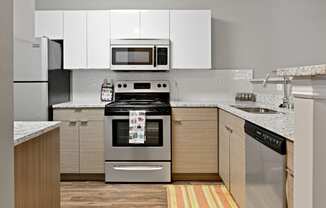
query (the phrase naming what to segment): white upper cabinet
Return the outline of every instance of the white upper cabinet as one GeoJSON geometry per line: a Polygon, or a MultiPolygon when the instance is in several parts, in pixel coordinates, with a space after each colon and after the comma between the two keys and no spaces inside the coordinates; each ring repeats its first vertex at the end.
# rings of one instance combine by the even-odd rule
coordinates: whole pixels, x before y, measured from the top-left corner
{"type": "Polygon", "coordinates": [[[42,37],[44,36],[49,38],[50,39],[62,39],[64,38],[63,29],[63,11],[36,11],[35,14],[35,37],[42,37]]]}
{"type": "Polygon", "coordinates": [[[142,10],[140,13],[140,36],[141,38],[150,39],[169,39],[169,10],[142,10]]]}
{"type": "Polygon", "coordinates": [[[14,14],[13,23],[13,28],[14,38],[16,39],[23,40],[28,42],[32,42],[34,39],[34,22],[35,4],[35,0],[14,0],[13,3],[13,16],[14,14]]]}
{"type": "Polygon", "coordinates": [[[139,32],[140,24],[140,14],[139,10],[111,10],[110,15],[111,25],[111,39],[123,39],[140,38],[140,30],[139,32]]]}
{"type": "Polygon", "coordinates": [[[211,62],[211,14],[210,10],[170,10],[170,29],[171,51],[171,68],[178,69],[209,69],[212,67],[211,62]]]}
{"type": "Polygon", "coordinates": [[[87,14],[87,68],[94,69],[105,69],[109,68],[110,64],[110,11],[88,11],[87,14]]]}
{"type": "Polygon", "coordinates": [[[87,68],[87,50],[86,52],[87,46],[86,32],[87,24],[87,11],[65,11],[64,14],[64,69],[79,69],[83,68],[83,69],[87,68]]]}

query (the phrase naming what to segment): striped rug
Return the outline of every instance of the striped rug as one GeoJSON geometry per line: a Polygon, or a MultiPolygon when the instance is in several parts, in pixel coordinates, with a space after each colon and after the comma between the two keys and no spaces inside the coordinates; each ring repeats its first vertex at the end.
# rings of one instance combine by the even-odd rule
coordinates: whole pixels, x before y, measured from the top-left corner
{"type": "Polygon", "coordinates": [[[166,186],[167,190],[168,206],[170,208],[238,208],[236,204],[230,194],[227,190],[224,185],[220,184],[214,185],[170,185],[166,186]]]}

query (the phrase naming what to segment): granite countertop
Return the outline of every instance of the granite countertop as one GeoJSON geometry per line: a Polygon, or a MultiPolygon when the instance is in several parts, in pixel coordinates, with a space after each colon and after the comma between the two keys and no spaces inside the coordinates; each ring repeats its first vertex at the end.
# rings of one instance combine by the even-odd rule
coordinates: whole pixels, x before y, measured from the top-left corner
{"type": "MultiPolygon", "coordinates": [[[[288,139],[292,141],[295,139],[293,137],[294,133],[294,110],[281,109],[276,106],[259,103],[238,102],[236,103],[233,101],[177,101],[171,101],[171,107],[216,107],[222,109],[235,115],[243,119],[251,122],[257,125],[267,129],[288,139]],[[258,114],[250,113],[243,111],[229,105],[254,106],[264,107],[272,109],[283,113],[275,114],[258,114]]],[[[73,108],[104,108],[106,103],[83,103],[70,102],[55,105],[52,107],[56,109],[73,108]]]]}
{"type": "Polygon", "coordinates": [[[39,121],[41,122],[33,121],[15,121],[14,124],[14,144],[15,146],[34,138],[39,136],[54,129],[59,127],[60,126],[60,122],[48,121],[39,121]]]}
{"type": "Polygon", "coordinates": [[[67,103],[62,103],[53,105],[52,108],[55,109],[73,108],[104,108],[107,103],[108,105],[108,102],[96,102],[92,103],[86,102],[65,102],[67,103]]]}
{"type": "Polygon", "coordinates": [[[287,68],[283,68],[277,69],[277,72],[276,72],[278,76],[313,76],[322,75],[326,75],[326,64],[321,65],[303,66],[287,68]]]}
{"type": "Polygon", "coordinates": [[[269,130],[290,140],[294,141],[294,110],[282,109],[274,106],[263,104],[258,103],[242,102],[226,101],[206,102],[207,101],[201,102],[196,102],[188,101],[190,102],[180,101],[172,101],[171,104],[172,107],[216,107],[226,111],[235,115],[243,119],[269,130]],[[261,114],[249,113],[236,108],[230,105],[234,105],[248,107],[252,107],[256,106],[268,108],[281,112],[282,113],[276,114],[261,114]]]}

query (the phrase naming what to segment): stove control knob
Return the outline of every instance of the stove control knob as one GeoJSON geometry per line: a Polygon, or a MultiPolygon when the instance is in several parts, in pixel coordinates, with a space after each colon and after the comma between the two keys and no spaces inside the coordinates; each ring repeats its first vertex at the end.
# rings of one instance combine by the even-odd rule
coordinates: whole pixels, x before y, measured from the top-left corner
{"type": "Polygon", "coordinates": [[[120,88],[123,86],[120,84],[117,85],[119,89],[120,88]]]}
{"type": "Polygon", "coordinates": [[[127,86],[127,84],[123,84],[123,87],[126,88],[127,86]]]}
{"type": "Polygon", "coordinates": [[[167,84],[164,83],[163,86],[165,89],[167,86],[167,84]]]}
{"type": "Polygon", "coordinates": [[[161,84],[157,84],[157,87],[160,88],[161,88],[161,84]]]}

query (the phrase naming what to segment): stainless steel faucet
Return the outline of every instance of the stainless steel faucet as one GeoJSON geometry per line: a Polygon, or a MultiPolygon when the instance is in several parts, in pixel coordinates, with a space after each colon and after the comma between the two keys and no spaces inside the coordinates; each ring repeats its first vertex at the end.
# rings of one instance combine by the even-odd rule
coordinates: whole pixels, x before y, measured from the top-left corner
{"type": "MultiPolygon", "coordinates": [[[[290,79],[286,76],[283,76],[283,82],[282,80],[283,88],[283,99],[282,97],[283,102],[282,103],[279,107],[284,108],[289,108],[287,109],[293,108],[293,106],[290,102],[288,88],[288,84],[290,83],[290,79]]],[[[265,88],[270,77],[271,73],[268,73],[263,81],[263,87],[265,88]]],[[[274,73],[277,71],[272,71],[272,73],[274,73]]]]}

